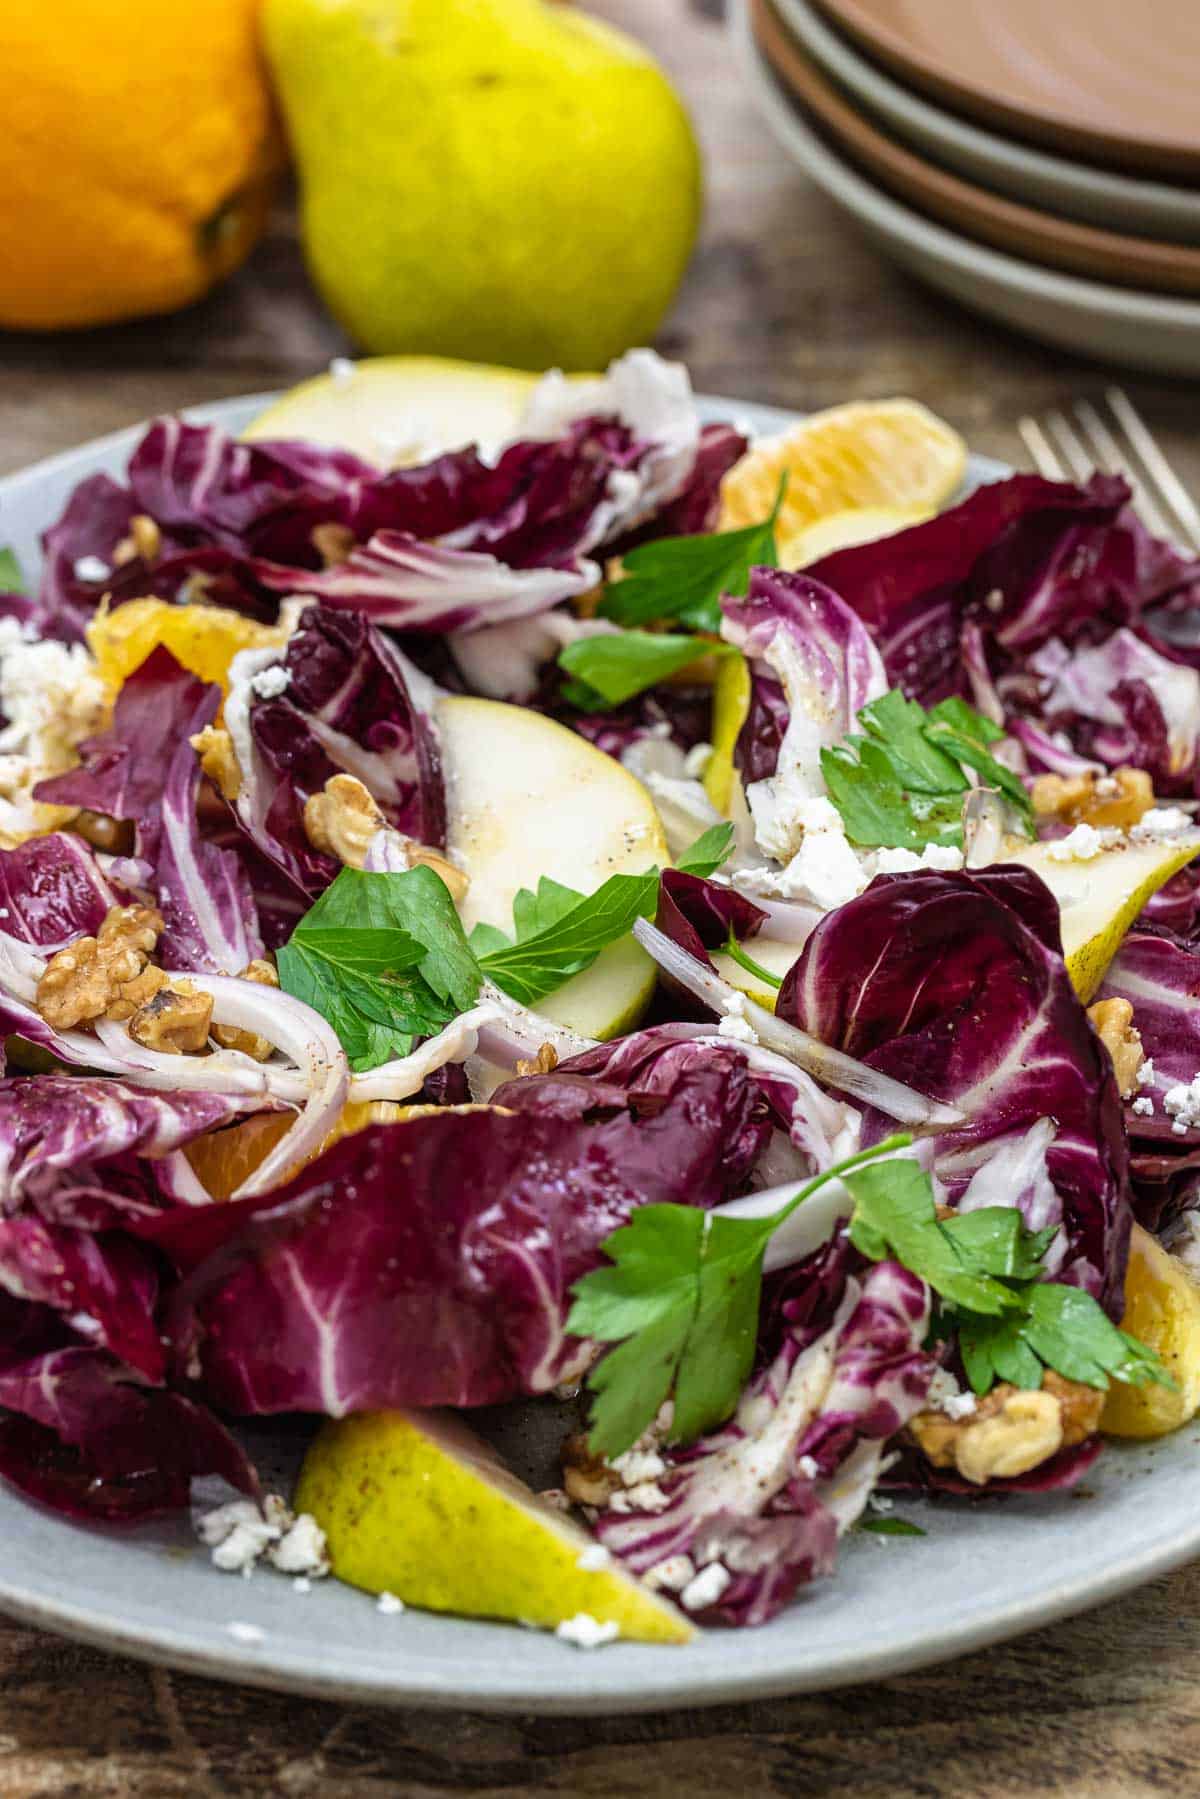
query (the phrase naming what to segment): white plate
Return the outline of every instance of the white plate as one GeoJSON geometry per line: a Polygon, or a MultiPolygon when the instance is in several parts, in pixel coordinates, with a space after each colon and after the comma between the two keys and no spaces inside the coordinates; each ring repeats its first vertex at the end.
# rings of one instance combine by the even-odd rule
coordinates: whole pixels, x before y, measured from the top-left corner
{"type": "MultiPolygon", "coordinates": [[[[108,1648],[216,1677],[347,1700],[535,1713],[621,1713],[810,1690],[879,1677],[964,1653],[1111,1598],[1200,1553],[1200,1512],[1196,1505],[1196,1432],[1191,1429],[1154,1447],[1114,1447],[1105,1454],[1082,1493],[993,1504],[902,1502],[898,1510],[927,1529],[923,1539],[853,1535],[843,1544],[835,1577],[812,1587],[769,1626],[737,1635],[715,1630],[682,1650],[617,1644],[588,1654],[537,1632],[410,1611],[398,1617],[380,1615],[369,1598],[330,1581],[297,1596],[288,1580],[267,1571],[248,1581],[214,1571],[183,1518],[121,1531],[67,1523],[0,1485],[0,1608],[23,1620],[108,1648]],[[230,1634],[232,1623],[254,1625],[262,1639],[248,1644],[230,1634]]],[[[134,429],[73,450],[0,482],[0,543],[11,542],[33,572],[38,537],[79,479],[101,470],[118,475],[140,432],[134,429]]],[[[535,1485],[548,1485],[563,1423],[545,1402],[490,1415],[489,1433],[535,1485]]],[[[271,1485],[288,1487],[310,1428],[303,1420],[266,1420],[241,1433],[271,1485]]],[[[759,433],[779,430],[789,416],[768,408],[709,400],[708,416],[735,418],[759,433]]],[[[188,417],[238,430],[271,395],[196,408],[188,417]]],[[[994,479],[1006,472],[997,463],[973,458],[970,479],[994,479]]]]}
{"type": "Polygon", "coordinates": [[[1125,367],[1190,376],[1200,375],[1200,301],[1160,296],[1057,273],[984,246],[928,220],[872,184],[836,154],[807,126],[776,82],[754,42],[744,0],[732,0],[731,30],[738,60],[751,91],[778,139],[823,191],[851,215],[887,254],[913,273],[977,311],[1040,340],[1125,367]]]}
{"type": "Polygon", "coordinates": [[[939,107],[875,65],[831,27],[808,0],[772,0],[778,12],[809,53],[872,114],[889,125],[902,138],[953,169],[1012,198],[1095,225],[1187,244],[1200,243],[1200,192],[1147,178],[1138,178],[1075,161],[1010,140],[939,107]]]}

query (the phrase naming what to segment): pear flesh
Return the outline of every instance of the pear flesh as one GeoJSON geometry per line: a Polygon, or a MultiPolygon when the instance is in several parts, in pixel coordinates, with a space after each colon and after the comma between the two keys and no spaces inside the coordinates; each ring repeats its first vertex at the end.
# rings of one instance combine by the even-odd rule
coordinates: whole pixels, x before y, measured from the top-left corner
{"type": "Polygon", "coordinates": [[[575,1523],[527,1489],[453,1413],[389,1411],[359,1414],[324,1425],[307,1453],[293,1501],[298,1510],[312,1514],[326,1534],[333,1573],[349,1584],[436,1611],[515,1621],[552,1629],[582,1615],[625,1639],[668,1644],[686,1643],[696,1632],[671,1604],[629,1576],[575,1523]]]}
{"type": "MultiPolygon", "coordinates": [[[[450,697],[439,702],[437,717],[447,794],[449,855],[468,875],[469,887],[459,909],[466,931],[483,922],[513,933],[512,903],[519,888],[535,889],[542,875],[587,895],[615,873],[635,874],[669,862],[668,850],[654,803],[644,786],[615,760],[567,728],[528,709],[485,699],[450,697]]],[[[536,1004],[538,1013],[587,1037],[610,1038],[632,1028],[648,1003],[655,985],[655,966],[631,938],[610,945],[591,966],[536,1004]]]]}

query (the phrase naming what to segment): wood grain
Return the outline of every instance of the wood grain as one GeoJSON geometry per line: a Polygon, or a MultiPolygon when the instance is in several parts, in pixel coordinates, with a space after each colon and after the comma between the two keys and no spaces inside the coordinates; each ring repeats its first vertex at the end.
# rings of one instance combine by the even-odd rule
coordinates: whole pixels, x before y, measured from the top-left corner
{"type": "MultiPolygon", "coordinates": [[[[769,1795],[1000,1799],[1035,1793],[1118,1799],[1200,1792],[1200,1567],[1193,1567],[1093,1614],[937,1670],[826,1696],[598,1722],[363,1710],[239,1690],[143,1667],[0,1621],[0,1799],[277,1795],[377,1799],[384,1794],[593,1795],[769,1795]]],[[[1107,372],[1024,342],[932,295],[886,265],[778,151],[742,94],[712,0],[591,0],[593,10],[639,31],[673,70],[695,111],[709,161],[709,211],[702,243],[661,347],[688,360],[701,388],[801,408],[907,391],[945,414],[979,450],[1019,460],[1015,416],[1104,386],[1107,372]]],[[[0,469],[8,469],[162,409],[288,383],[348,347],[307,288],[290,208],[282,204],[267,238],[244,271],[209,301],[171,319],[57,339],[0,335],[0,469]]],[[[1200,488],[1194,390],[1181,383],[1130,381],[1129,388],[1184,477],[1200,488]]]]}

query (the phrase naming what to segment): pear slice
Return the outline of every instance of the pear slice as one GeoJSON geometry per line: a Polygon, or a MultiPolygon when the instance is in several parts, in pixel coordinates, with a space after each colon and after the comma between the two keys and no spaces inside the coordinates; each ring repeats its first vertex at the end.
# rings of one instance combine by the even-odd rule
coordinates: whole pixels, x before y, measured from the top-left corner
{"type": "Polygon", "coordinates": [[[312,1514],[326,1533],[333,1573],[349,1584],[432,1610],[515,1621],[552,1629],[582,1613],[599,1625],[616,1626],[620,1637],[655,1643],[686,1643],[696,1632],[680,1613],[613,1563],[583,1530],[524,1486],[452,1412],[366,1412],[324,1425],[306,1455],[294,1498],[296,1509],[312,1514]]]}
{"type": "MultiPolygon", "coordinates": [[[[467,932],[481,921],[512,933],[512,902],[519,888],[535,888],[542,875],[587,894],[615,873],[635,874],[670,861],[662,826],[649,793],[622,765],[567,728],[529,709],[484,699],[452,697],[440,702],[437,714],[447,791],[449,852],[469,877],[469,889],[459,908],[467,932]]],[[[631,938],[603,950],[593,965],[542,1001],[535,1008],[545,1016],[586,1036],[608,1038],[632,1028],[650,1000],[656,979],[654,964],[631,938]]]]}
{"type": "Polygon", "coordinates": [[[475,442],[490,456],[518,434],[524,410],[537,378],[522,371],[432,357],[388,356],[334,364],[330,371],[293,387],[259,414],[242,434],[248,439],[297,438],[322,445],[350,450],[369,461],[385,467],[420,463],[475,442]]]}
{"type": "Polygon", "coordinates": [[[1175,1384],[1173,1389],[1156,1384],[1134,1386],[1114,1381],[1108,1390],[1100,1426],[1104,1432],[1125,1437],[1152,1438],[1164,1435],[1188,1422],[1200,1408],[1200,1284],[1181,1260],[1164,1249],[1142,1226],[1133,1224],[1125,1287],[1125,1309],[1121,1327],[1158,1352],[1175,1384]]]}
{"type": "Polygon", "coordinates": [[[1067,968],[1078,995],[1086,1004],[1096,993],[1126,933],[1153,894],[1200,853],[1200,831],[1193,830],[1167,838],[1140,843],[1127,839],[1086,859],[1063,860],[1054,856],[1052,842],[1037,843],[1005,855],[1001,861],[1033,868],[1053,893],[1060,907],[1063,947],[1067,968]]]}
{"type": "MultiPolygon", "coordinates": [[[[709,953],[714,966],[724,980],[769,1010],[774,1010],[778,989],[769,986],[724,951],[716,950],[709,953]]],[[[803,945],[756,937],[746,940],[743,945],[746,955],[781,981],[802,953],[803,945]]]]}
{"type": "Polygon", "coordinates": [[[711,804],[726,817],[735,811],[735,802],[741,783],[733,759],[736,742],[749,712],[752,689],[748,663],[739,651],[718,659],[713,689],[711,734],[712,752],[704,773],[703,784],[711,804]]]}
{"type": "Polygon", "coordinates": [[[780,554],[780,566],[789,570],[802,569],[837,551],[888,537],[930,518],[934,514],[931,506],[919,505],[887,505],[852,507],[826,514],[801,529],[783,545],[780,554]]]}

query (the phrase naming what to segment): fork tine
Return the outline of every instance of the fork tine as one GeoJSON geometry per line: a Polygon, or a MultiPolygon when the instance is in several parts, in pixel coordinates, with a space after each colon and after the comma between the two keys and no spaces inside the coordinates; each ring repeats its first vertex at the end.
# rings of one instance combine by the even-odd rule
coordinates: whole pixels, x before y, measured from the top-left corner
{"type": "Polygon", "coordinates": [[[1095,451],[1098,459],[1109,472],[1124,476],[1133,488],[1134,506],[1151,532],[1168,539],[1174,535],[1173,529],[1128,456],[1124,455],[1106,423],[1090,401],[1080,400],[1074,407],[1075,414],[1085,437],[1095,451]]]}
{"type": "Polygon", "coordinates": [[[1031,416],[1024,416],[1017,420],[1017,430],[1036,469],[1043,477],[1054,480],[1064,479],[1067,472],[1049,442],[1039,422],[1031,416]]]}
{"type": "Polygon", "coordinates": [[[1175,518],[1186,541],[1193,550],[1200,550],[1200,510],[1181,482],[1125,392],[1117,386],[1108,388],[1106,397],[1115,417],[1125,432],[1152,481],[1156,484],[1158,495],[1175,518]]]}
{"type": "Polygon", "coordinates": [[[1056,410],[1046,414],[1046,424],[1050,435],[1057,445],[1075,479],[1080,482],[1086,482],[1092,471],[1092,461],[1071,424],[1061,411],[1056,410]]]}

